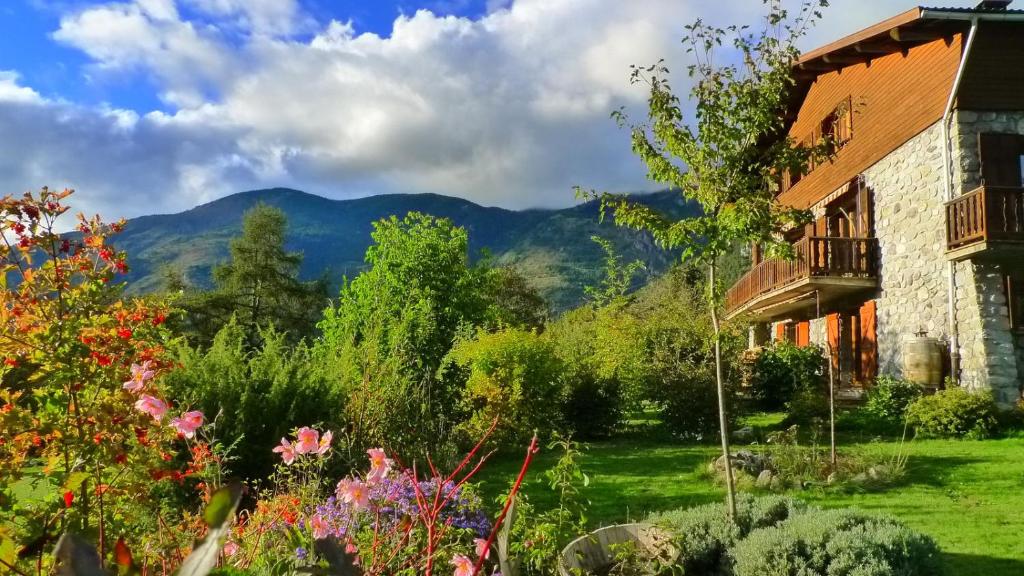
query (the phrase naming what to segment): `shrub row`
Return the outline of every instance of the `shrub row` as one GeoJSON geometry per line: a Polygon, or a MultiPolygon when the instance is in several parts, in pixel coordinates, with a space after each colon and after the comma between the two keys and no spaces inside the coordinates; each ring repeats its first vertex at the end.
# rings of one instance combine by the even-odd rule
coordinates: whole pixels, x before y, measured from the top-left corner
{"type": "Polygon", "coordinates": [[[906,576],[930,576],[943,574],[938,547],[932,539],[913,531],[894,519],[864,514],[854,510],[820,510],[783,497],[755,498],[740,494],[735,522],[730,520],[723,505],[715,504],[652,515],[648,520],[664,528],[673,535],[680,551],[679,563],[682,573],[712,576],[762,576],[768,574],[827,574],[831,576],[881,576],[895,574],[906,576]]]}

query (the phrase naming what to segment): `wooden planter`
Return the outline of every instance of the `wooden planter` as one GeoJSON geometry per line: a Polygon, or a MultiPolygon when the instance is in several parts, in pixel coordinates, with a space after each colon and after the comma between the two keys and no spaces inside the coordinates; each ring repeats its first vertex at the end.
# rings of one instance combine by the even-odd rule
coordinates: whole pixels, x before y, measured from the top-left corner
{"type": "Polygon", "coordinates": [[[575,576],[581,572],[587,574],[599,573],[603,570],[610,568],[616,560],[615,546],[632,542],[636,544],[638,551],[652,559],[657,558],[666,563],[674,562],[678,555],[678,550],[672,545],[670,537],[661,530],[648,524],[633,523],[604,527],[575,540],[565,547],[560,555],[558,569],[560,576],[575,576]]]}

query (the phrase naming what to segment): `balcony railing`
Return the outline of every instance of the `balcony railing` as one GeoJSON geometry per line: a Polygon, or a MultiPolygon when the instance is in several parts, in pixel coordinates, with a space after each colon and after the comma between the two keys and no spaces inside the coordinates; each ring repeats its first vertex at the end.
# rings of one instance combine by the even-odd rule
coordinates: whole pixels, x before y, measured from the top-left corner
{"type": "Polygon", "coordinates": [[[877,260],[875,256],[877,241],[871,238],[812,237],[804,237],[793,245],[797,256],[792,260],[768,260],[761,262],[744,275],[726,294],[726,309],[729,314],[755,298],[781,290],[806,280],[829,278],[873,278],[877,276],[877,260]]]}
{"type": "Polygon", "coordinates": [[[999,242],[1013,242],[1024,243],[1024,188],[982,186],[951,201],[946,204],[947,242],[947,250],[951,251],[967,247],[976,243],[999,242]]]}

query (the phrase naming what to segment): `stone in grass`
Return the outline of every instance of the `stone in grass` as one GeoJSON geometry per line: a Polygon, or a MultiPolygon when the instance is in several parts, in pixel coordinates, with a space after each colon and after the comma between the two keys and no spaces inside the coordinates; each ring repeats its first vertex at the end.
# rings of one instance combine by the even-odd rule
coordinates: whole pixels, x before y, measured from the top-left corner
{"type": "MultiPolygon", "coordinates": [[[[746,472],[752,476],[757,476],[764,470],[770,468],[770,463],[768,459],[746,450],[741,450],[731,455],[732,464],[734,468],[746,472]]],[[[714,470],[718,472],[724,471],[725,465],[725,457],[724,455],[717,458],[713,465],[714,470]]]]}
{"type": "Polygon", "coordinates": [[[766,469],[761,471],[756,480],[756,487],[764,489],[770,488],[773,477],[772,471],[766,469]]]}
{"type": "Polygon", "coordinates": [[[748,441],[753,439],[754,435],[754,429],[749,426],[733,431],[733,437],[738,441],[748,441]]]}

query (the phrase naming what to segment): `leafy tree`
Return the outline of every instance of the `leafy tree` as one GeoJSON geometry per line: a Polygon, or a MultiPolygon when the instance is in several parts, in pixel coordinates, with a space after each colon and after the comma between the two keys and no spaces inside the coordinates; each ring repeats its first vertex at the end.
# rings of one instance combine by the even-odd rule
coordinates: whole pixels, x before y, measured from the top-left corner
{"type": "Polygon", "coordinates": [[[338,357],[336,372],[353,394],[349,408],[360,441],[386,443],[397,451],[421,451],[428,448],[439,449],[454,427],[461,381],[438,374],[440,366],[459,335],[494,322],[495,273],[487,264],[470,261],[467,232],[448,220],[413,212],[401,219],[394,216],[374,223],[373,243],[366,252],[367,269],[342,287],[336,306],[328,308],[319,326],[323,332],[321,357],[338,357]]]}
{"type": "MultiPolygon", "coordinates": [[[[699,20],[687,27],[683,41],[694,62],[687,68],[692,84],[690,95],[694,108],[691,121],[685,118],[683,105],[668,81],[669,71],[661,62],[647,67],[634,67],[631,81],[649,89],[647,122],[633,124],[621,109],[612,115],[622,126],[630,126],[633,152],[647,165],[649,179],[681,191],[686,200],[699,202],[704,214],[680,219],[668,218],[653,209],[607,193],[601,195],[601,214],[612,212],[618,225],[649,231],[664,248],[681,248],[683,261],[692,261],[707,270],[707,296],[713,332],[722,452],[729,461],[726,395],[721,349],[721,323],[718,313],[720,290],[717,266],[720,258],[736,243],[763,243],[768,257],[792,256],[792,248],[782,238],[781,231],[810,221],[810,213],[781,206],[776,199],[778,176],[785,171],[804,172],[812,159],[826,155],[830,147],[828,141],[813,147],[798,145],[786,132],[785,110],[793,84],[792,65],[800,55],[795,43],[820,16],[819,8],[828,4],[825,0],[808,0],[793,17],[775,0],[765,0],[768,10],[764,28],[752,34],[747,26],[714,27],[699,20]],[[730,37],[734,60],[716,61],[716,52],[730,37]]],[[[735,497],[731,466],[726,466],[729,512],[735,516],[735,497]]]]}
{"type": "Polygon", "coordinates": [[[494,270],[493,319],[498,325],[509,326],[515,326],[542,331],[550,314],[550,308],[547,302],[539,292],[517,268],[510,266],[505,266],[494,270]]]}
{"type": "Polygon", "coordinates": [[[231,260],[213,271],[214,290],[207,292],[185,292],[181,305],[188,312],[187,329],[198,343],[209,344],[221,327],[234,316],[246,334],[247,346],[258,346],[260,329],[272,325],[295,342],[314,333],[315,325],[327,303],[326,280],[303,282],[297,278],[303,255],[285,250],[287,218],[281,209],[259,204],[246,212],[243,218],[242,233],[230,242],[231,260]]]}
{"type": "Polygon", "coordinates": [[[633,283],[635,275],[646,268],[641,261],[637,260],[624,265],[621,261],[621,257],[616,251],[611,241],[597,236],[592,236],[591,240],[599,245],[605,254],[604,263],[604,274],[599,286],[588,286],[584,290],[594,305],[599,307],[622,302],[633,283]]]}
{"type": "Polygon", "coordinates": [[[413,212],[400,220],[394,216],[374,223],[373,242],[366,254],[368,269],[342,287],[337,305],[328,309],[321,325],[326,340],[336,342],[342,339],[361,341],[371,337],[378,338],[422,383],[431,379],[452,346],[461,327],[483,325],[488,317],[490,303],[491,269],[483,264],[473,264],[469,258],[468,233],[448,220],[413,212]]]}

